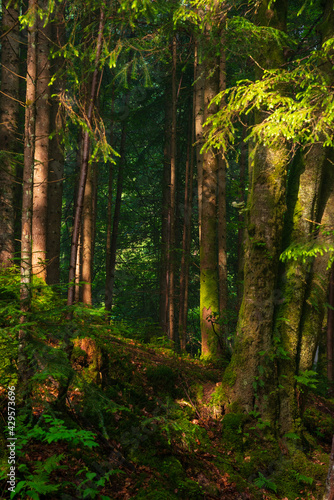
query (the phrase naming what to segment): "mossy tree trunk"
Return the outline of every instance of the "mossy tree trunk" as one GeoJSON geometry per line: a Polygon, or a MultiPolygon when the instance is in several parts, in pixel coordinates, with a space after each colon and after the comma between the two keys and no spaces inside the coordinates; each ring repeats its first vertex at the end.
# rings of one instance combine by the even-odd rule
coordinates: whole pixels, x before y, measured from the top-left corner
{"type": "MultiPolygon", "coordinates": [[[[230,394],[231,401],[250,411],[257,407],[263,417],[273,422],[276,420],[278,409],[275,399],[269,401],[268,396],[273,390],[276,376],[271,358],[274,317],[274,291],[276,287],[282,236],[284,215],[286,208],[285,197],[288,154],[287,149],[283,142],[275,146],[266,146],[259,143],[252,145],[249,168],[250,176],[247,224],[245,247],[244,288],[237,329],[237,344],[230,364],[225,374],[225,381],[232,386],[230,394]]],[[[273,2],[262,1],[257,10],[256,23],[285,31],[287,4],[285,0],[273,2]]],[[[273,40],[262,48],[262,56],[259,62],[262,68],[277,68],[283,61],[283,52],[281,46],[273,40]]],[[[259,112],[255,118],[258,123],[264,119],[263,115],[259,112]]],[[[256,75],[261,78],[261,72],[256,75]]]]}
{"type": "MultiPolygon", "coordinates": [[[[295,375],[298,371],[312,368],[312,358],[315,353],[314,344],[318,338],[319,328],[313,331],[313,341],[308,334],[308,346],[303,339],[307,322],[306,315],[311,314],[315,322],[313,307],[309,311],[309,302],[318,289],[319,272],[326,272],[326,267],[325,259],[316,259],[316,263],[309,259],[304,262],[300,260],[289,260],[285,266],[285,271],[283,275],[285,282],[281,283],[282,295],[280,304],[276,316],[276,329],[279,341],[286,354],[285,359],[278,359],[280,392],[280,413],[279,417],[281,432],[286,432],[291,430],[298,431],[298,424],[300,415],[295,375]],[[310,361],[301,368],[300,363],[303,344],[308,353],[305,357],[310,361]]],[[[285,245],[290,242],[304,244],[321,237],[321,233],[317,236],[317,223],[321,223],[324,211],[324,203],[331,193],[321,189],[326,179],[327,189],[333,182],[324,173],[328,169],[327,152],[322,145],[318,144],[304,150],[297,158],[290,173],[288,199],[295,200],[290,205],[286,218],[285,245]]],[[[317,322],[322,315],[317,312],[317,322]]]]}
{"type": "MultiPolygon", "coordinates": [[[[218,274],[217,225],[217,199],[218,177],[218,158],[217,153],[211,149],[203,152],[201,202],[201,228],[200,251],[200,320],[202,347],[202,356],[206,358],[216,357],[219,350],[218,333],[218,327],[213,327],[214,316],[219,313],[218,274]]],[[[207,57],[205,62],[206,78],[204,84],[204,122],[213,114],[217,111],[216,106],[209,107],[211,100],[218,94],[219,88],[219,68],[217,57],[207,57]]],[[[209,43],[210,32],[211,26],[207,26],[207,38],[209,43]]]]}

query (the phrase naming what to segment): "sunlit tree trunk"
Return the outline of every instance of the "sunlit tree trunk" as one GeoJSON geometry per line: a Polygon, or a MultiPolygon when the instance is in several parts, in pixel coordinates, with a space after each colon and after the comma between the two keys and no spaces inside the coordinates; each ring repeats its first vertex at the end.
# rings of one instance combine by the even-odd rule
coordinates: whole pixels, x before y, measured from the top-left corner
{"type": "Polygon", "coordinates": [[[15,177],[16,173],[14,153],[18,151],[17,144],[17,135],[19,104],[19,35],[18,8],[12,4],[6,7],[9,2],[2,2],[2,20],[1,24],[2,28],[1,49],[1,82],[0,105],[0,149],[2,153],[0,173],[0,267],[7,267],[13,262],[14,254],[14,223],[15,219],[14,198],[15,177]]]}
{"type": "MultiPolygon", "coordinates": [[[[32,253],[32,216],[34,161],[35,131],[35,109],[36,89],[35,85],[37,73],[36,67],[37,63],[36,45],[37,35],[36,19],[28,28],[27,76],[26,87],[25,123],[24,144],[24,164],[23,179],[22,202],[22,222],[21,245],[21,281],[20,298],[22,315],[21,319],[21,323],[25,323],[26,315],[30,311],[31,302],[32,253]]],[[[25,350],[27,338],[27,329],[23,326],[19,333],[18,371],[19,377],[19,381],[27,383],[28,373],[28,362],[25,354],[25,350]]],[[[37,7],[37,0],[29,0],[29,9],[34,17],[37,7]]]]}
{"type": "MultiPolygon", "coordinates": [[[[219,288],[219,314],[221,321],[219,333],[225,345],[227,334],[227,319],[226,315],[227,309],[228,292],[227,269],[227,246],[226,241],[227,233],[226,210],[226,161],[222,154],[218,154],[218,159],[218,215],[218,266],[219,288]]],[[[225,38],[223,35],[221,45],[221,52],[219,64],[219,92],[226,90],[226,61],[224,43],[225,38]]],[[[225,106],[225,99],[223,99],[220,104],[221,108],[225,106]]]]}
{"type": "Polygon", "coordinates": [[[199,242],[201,239],[201,228],[202,206],[202,195],[203,161],[203,155],[201,151],[203,144],[203,128],[204,106],[204,83],[205,79],[204,74],[204,66],[201,55],[200,44],[196,40],[194,50],[194,76],[195,80],[194,87],[194,118],[195,128],[196,150],[197,179],[198,181],[198,214],[199,236],[199,242]]]}
{"type": "MultiPolygon", "coordinates": [[[[200,246],[200,321],[202,348],[202,356],[207,358],[220,356],[222,348],[219,327],[215,322],[215,318],[219,311],[219,285],[218,262],[217,234],[218,230],[217,219],[218,202],[217,197],[219,159],[216,151],[210,149],[203,152],[202,173],[201,233],[200,246]]],[[[219,61],[214,48],[210,53],[206,54],[205,65],[204,98],[204,122],[218,110],[216,105],[209,106],[213,98],[218,94],[220,81],[219,68],[219,61]]],[[[210,46],[213,27],[208,22],[205,28],[205,35],[204,39],[208,48],[210,46]]],[[[206,133],[206,126],[202,131],[206,133]]]]}
{"type": "Polygon", "coordinates": [[[82,282],[83,280],[82,289],[82,302],[85,304],[92,305],[92,262],[93,254],[92,250],[93,242],[93,178],[92,165],[89,164],[88,169],[83,203],[82,226],[81,230],[82,240],[82,282]]]}
{"type": "MultiPolygon", "coordinates": [[[[62,202],[63,186],[64,164],[64,148],[62,140],[62,135],[65,125],[63,112],[58,97],[52,97],[50,115],[50,129],[52,136],[50,140],[49,149],[48,197],[47,206],[47,259],[48,263],[47,272],[47,284],[58,284],[60,281],[60,251],[61,229],[62,202]]],[[[51,25],[52,34],[52,38],[59,47],[63,46],[65,41],[65,26],[62,17],[62,13],[58,11],[56,22],[51,25]]],[[[63,78],[58,77],[54,79],[50,94],[58,96],[65,90],[63,78]]],[[[59,57],[54,60],[50,71],[54,75],[63,69],[64,61],[59,57]]]]}
{"type": "MultiPolygon", "coordinates": [[[[35,160],[33,202],[32,239],[32,269],[34,274],[46,281],[47,219],[47,215],[49,155],[50,113],[50,105],[49,101],[50,95],[50,67],[49,58],[51,29],[49,24],[43,26],[44,20],[38,19],[37,24],[38,28],[37,45],[37,71],[36,94],[36,115],[35,138],[35,160]]],[[[48,5],[46,0],[40,1],[40,7],[46,11],[48,5]]]]}

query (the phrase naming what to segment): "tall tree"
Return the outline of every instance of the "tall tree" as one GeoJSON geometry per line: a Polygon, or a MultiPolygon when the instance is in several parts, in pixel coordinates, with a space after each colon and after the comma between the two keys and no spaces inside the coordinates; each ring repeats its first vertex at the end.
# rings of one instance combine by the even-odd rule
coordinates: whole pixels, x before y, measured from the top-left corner
{"type": "MultiPolygon", "coordinates": [[[[31,301],[32,256],[32,215],[33,193],[34,157],[35,135],[35,104],[36,94],[37,58],[36,48],[37,42],[36,31],[37,0],[29,0],[28,8],[32,20],[28,25],[27,79],[26,86],[25,121],[24,146],[24,162],[23,179],[22,202],[22,223],[21,246],[21,283],[20,298],[22,315],[21,319],[21,323],[25,323],[26,315],[30,311],[31,301]]],[[[19,333],[19,350],[18,354],[19,374],[20,381],[27,383],[27,374],[28,370],[27,361],[25,350],[27,337],[27,333],[24,326],[19,333]]]]}
{"type": "MultiPolygon", "coordinates": [[[[266,386],[265,392],[255,381],[259,378],[259,366],[263,369],[264,359],[260,352],[269,353],[272,347],[274,316],[273,290],[276,286],[285,209],[285,189],[288,154],[286,146],[283,142],[274,146],[267,146],[258,142],[252,144],[252,158],[249,171],[250,183],[246,240],[244,285],[243,298],[239,314],[237,331],[238,335],[238,344],[233,355],[232,361],[225,375],[233,384],[231,398],[249,411],[253,410],[255,403],[265,417],[275,420],[277,405],[268,403],[267,399],[268,389],[275,379],[275,375],[272,371],[273,365],[268,358],[268,363],[265,368],[266,386]]],[[[262,0],[258,6],[255,20],[258,25],[270,27],[284,32],[286,28],[287,4],[286,0],[278,0],[271,4],[266,0],[262,0]]],[[[262,45],[259,63],[259,67],[268,69],[277,67],[283,63],[283,52],[277,38],[262,45]]],[[[265,116],[260,111],[256,116],[256,123],[261,123],[265,116]]],[[[255,72],[259,80],[262,76],[262,69],[255,72]]]]}
{"type": "Polygon", "coordinates": [[[2,11],[1,66],[0,118],[0,149],[2,153],[0,173],[0,267],[10,265],[14,257],[14,226],[15,216],[14,197],[15,177],[16,173],[15,162],[15,152],[17,152],[17,135],[19,104],[19,35],[18,8],[9,2],[2,2],[2,11]]]}
{"type": "MultiPolygon", "coordinates": [[[[68,291],[67,304],[71,306],[74,302],[74,287],[73,283],[75,275],[77,256],[77,252],[83,205],[84,195],[88,168],[90,148],[89,131],[86,130],[83,136],[82,159],[76,204],[74,223],[72,235],[70,260],[69,279],[70,286],[68,291]]],[[[103,31],[105,22],[103,5],[100,10],[100,18],[98,30],[98,35],[96,45],[96,51],[94,67],[88,105],[87,114],[87,126],[91,127],[93,112],[98,89],[98,82],[99,66],[102,49],[103,31]]]]}
{"type": "Polygon", "coordinates": [[[106,277],[107,282],[105,308],[109,314],[111,310],[114,290],[116,263],[117,245],[121,206],[123,187],[124,169],[126,148],[126,124],[125,120],[122,124],[121,138],[120,151],[120,155],[118,167],[118,171],[116,197],[114,211],[112,231],[110,245],[110,257],[108,268],[109,273],[106,277]]]}
{"type": "MultiPolygon", "coordinates": [[[[50,63],[49,59],[51,31],[49,22],[44,27],[44,20],[39,18],[37,22],[37,71],[36,94],[36,113],[35,136],[35,155],[34,178],[33,201],[32,238],[32,259],[33,273],[37,275],[46,282],[47,271],[46,265],[47,237],[47,216],[49,157],[50,113],[50,63]]],[[[47,0],[41,0],[39,6],[42,11],[46,13],[48,6],[47,0]]]]}
{"type": "MultiPolygon", "coordinates": [[[[201,211],[200,269],[200,320],[203,357],[215,357],[220,354],[222,347],[218,325],[215,325],[215,318],[219,311],[219,290],[217,232],[217,204],[218,170],[219,159],[213,148],[207,148],[203,154],[202,172],[202,185],[201,194],[202,198],[201,211]]],[[[215,45],[212,46],[211,41],[219,27],[213,25],[214,15],[218,13],[218,6],[216,2],[211,12],[211,18],[207,19],[205,24],[203,41],[205,41],[206,47],[204,93],[204,122],[217,111],[216,105],[210,105],[211,101],[219,93],[219,71],[220,67],[215,45]]],[[[204,126],[204,134],[207,130],[207,126],[204,126]]]]}
{"type": "MultiPolygon", "coordinates": [[[[51,140],[49,146],[48,198],[47,203],[47,280],[48,284],[58,284],[60,281],[60,251],[61,229],[62,203],[63,187],[64,163],[64,155],[63,132],[65,126],[64,113],[63,109],[60,103],[60,96],[65,91],[64,80],[61,76],[64,72],[64,60],[60,55],[53,59],[53,63],[50,70],[54,78],[51,90],[52,97],[51,100],[50,123],[51,140]]],[[[55,17],[55,22],[51,24],[52,38],[57,49],[63,47],[65,40],[65,26],[62,9],[58,8],[55,17]]]]}

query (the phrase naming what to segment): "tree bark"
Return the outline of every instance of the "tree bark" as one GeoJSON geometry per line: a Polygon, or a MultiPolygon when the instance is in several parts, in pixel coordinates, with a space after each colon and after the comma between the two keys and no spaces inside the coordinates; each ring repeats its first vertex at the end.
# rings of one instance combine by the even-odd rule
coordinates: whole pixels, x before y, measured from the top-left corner
{"type": "Polygon", "coordinates": [[[81,231],[82,237],[82,282],[83,280],[82,289],[82,302],[88,305],[92,305],[92,264],[93,254],[92,250],[93,242],[93,192],[92,165],[89,164],[88,169],[83,202],[82,227],[81,231]]]}
{"type": "MultiPolygon", "coordinates": [[[[277,417],[278,407],[274,390],[276,374],[275,369],[269,355],[271,349],[274,320],[274,299],[273,294],[276,284],[281,246],[284,215],[286,209],[285,201],[286,170],[288,157],[286,145],[266,146],[258,143],[253,145],[253,153],[250,170],[247,230],[245,248],[245,273],[243,298],[239,314],[237,330],[237,344],[230,364],[224,375],[226,382],[232,386],[231,395],[232,402],[242,407],[247,411],[253,410],[256,404],[263,418],[275,422],[277,417]],[[268,393],[272,393],[273,401],[265,399],[268,393]],[[263,356],[259,353],[268,353],[263,356]]],[[[277,1],[271,5],[270,17],[267,15],[269,2],[265,0],[258,6],[257,23],[285,31],[287,8],[286,0],[277,1]]],[[[259,65],[265,68],[275,68],[283,62],[283,54],[279,45],[272,44],[264,46],[259,65]]],[[[259,112],[256,117],[256,121],[262,121],[264,117],[259,112]]],[[[260,71],[257,77],[261,77],[260,71]]]]}
{"type": "MultiPolygon", "coordinates": [[[[65,90],[63,78],[59,77],[55,79],[50,92],[57,97],[52,97],[51,101],[50,120],[50,130],[52,134],[50,142],[49,158],[48,189],[47,214],[47,283],[51,285],[59,284],[60,280],[60,251],[61,229],[62,203],[63,186],[64,164],[64,148],[62,140],[62,132],[65,126],[64,117],[58,96],[65,90]]],[[[52,33],[52,38],[58,46],[62,47],[65,40],[65,25],[62,17],[62,13],[58,11],[55,23],[51,25],[52,33]]],[[[58,57],[54,61],[50,71],[54,75],[62,70],[64,62],[62,58],[58,57]]]]}
{"type": "MultiPolygon", "coordinates": [[[[35,137],[35,163],[34,176],[32,230],[32,267],[33,273],[46,282],[47,265],[46,261],[47,243],[47,216],[49,153],[50,113],[50,89],[49,85],[50,81],[50,67],[49,58],[51,31],[49,23],[43,28],[44,20],[38,19],[37,24],[38,31],[37,42],[37,71],[36,94],[36,114],[35,137]]],[[[40,0],[40,6],[43,10],[47,10],[47,0],[40,0]]]]}
{"type": "MultiPolygon", "coordinates": [[[[218,325],[214,325],[216,316],[219,312],[219,287],[217,241],[217,207],[218,169],[219,162],[217,153],[210,149],[203,152],[202,175],[202,192],[200,256],[200,319],[202,350],[202,357],[209,358],[219,357],[223,348],[218,325]]],[[[209,109],[210,101],[218,94],[220,81],[219,68],[219,60],[215,54],[208,53],[205,62],[204,103],[204,122],[217,111],[217,106],[211,105],[209,109]]],[[[210,46],[212,27],[208,22],[205,29],[205,40],[208,48],[210,46]]],[[[206,133],[206,126],[202,131],[206,133]]]]}
{"type": "Polygon", "coordinates": [[[201,151],[203,144],[204,101],[204,83],[205,79],[204,74],[204,66],[201,58],[202,58],[199,41],[195,41],[194,54],[194,116],[195,128],[196,150],[197,177],[198,187],[198,215],[199,237],[199,241],[201,241],[201,229],[202,207],[202,195],[203,173],[203,155],[201,151]]]}
{"type": "Polygon", "coordinates": [[[182,246],[182,251],[180,275],[180,289],[179,312],[179,331],[180,347],[182,352],[186,352],[187,328],[188,300],[189,274],[189,265],[191,238],[192,203],[193,185],[194,147],[193,149],[194,135],[193,107],[191,107],[189,134],[187,149],[186,169],[185,178],[184,211],[182,246]]]}
{"type": "MultiPolygon", "coordinates": [[[[227,318],[226,314],[228,305],[227,258],[227,244],[226,239],[227,233],[226,210],[226,162],[224,157],[219,153],[218,160],[218,218],[218,266],[219,288],[219,317],[221,321],[219,334],[225,347],[227,335],[227,318]]],[[[222,36],[221,49],[221,53],[219,63],[219,92],[226,90],[226,62],[224,42],[224,36],[222,36]]],[[[225,99],[223,99],[220,104],[220,108],[225,107],[225,99]]]]}
{"type": "Polygon", "coordinates": [[[15,219],[14,196],[15,179],[16,171],[14,153],[18,152],[17,143],[17,135],[19,104],[19,34],[18,9],[12,6],[6,6],[4,1],[2,4],[2,31],[3,35],[1,39],[1,82],[0,105],[0,149],[3,153],[0,171],[0,268],[12,265],[14,257],[14,225],[15,219]]]}
{"type": "MultiPolygon", "coordinates": [[[[24,151],[23,191],[22,192],[22,222],[21,245],[21,280],[20,299],[22,315],[21,318],[21,323],[25,323],[26,315],[30,311],[31,302],[32,253],[32,218],[34,159],[35,135],[35,111],[36,89],[35,85],[37,73],[37,60],[36,47],[37,35],[36,18],[32,25],[28,26],[27,78],[26,88],[24,151]]],[[[25,384],[28,382],[28,361],[26,357],[25,351],[27,339],[27,329],[23,326],[19,333],[18,366],[19,381],[25,384]]],[[[37,0],[29,0],[28,7],[34,17],[37,9],[37,0]]]]}

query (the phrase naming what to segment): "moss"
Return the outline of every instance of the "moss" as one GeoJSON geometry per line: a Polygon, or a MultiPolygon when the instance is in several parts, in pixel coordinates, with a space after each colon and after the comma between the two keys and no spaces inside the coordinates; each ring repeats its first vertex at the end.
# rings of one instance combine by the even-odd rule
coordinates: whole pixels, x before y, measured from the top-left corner
{"type": "Polygon", "coordinates": [[[227,398],[226,393],[223,386],[219,385],[214,391],[210,399],[210,405],[215,406],[213,407],[222,406],[226,403],[227,398]]]}
{"type": "Polygon", "coordinates": [[[193,384],[191,388],[192,389],[192,393],[195,395],[196,401],[201,402],[202,402],[204,394],[204,389],[202,384],[196,383],[197,384],[193,384]]]}

